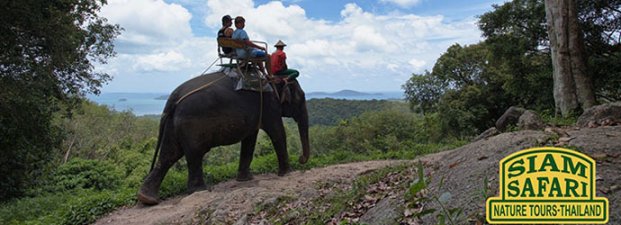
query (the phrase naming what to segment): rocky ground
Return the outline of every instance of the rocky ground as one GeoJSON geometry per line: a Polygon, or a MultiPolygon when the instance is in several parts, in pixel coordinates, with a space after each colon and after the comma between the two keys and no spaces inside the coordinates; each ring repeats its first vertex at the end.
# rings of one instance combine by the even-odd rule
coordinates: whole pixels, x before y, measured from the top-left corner
{"type": "Polygon", "coordinates": [[[284,177],[278,177],[272,174],[257,175],[253,181],[245,182],[230,181],[216,185],[212,191],[204,191],[169,199],[156,206],[146,207],[138,205],[118,210],[99,220],[96,224],[296,224],[304,223],[319,224],[339,224],[340,220],[366,224],[435,224],[440,217],[451,214],[454,224],[484,224],[485,198],[498,195],[498,161],[511,153],[525,148],[541,146],[562,146],[581,151],[597,161],[597,196],[608,198],[610,205],[610,224],[621,224],[621,126],[615,123],[611,126],[604,126],[553,128],[549,127],[538,131],[529,130],[504,133],[482,139],[456,149],[422,157],[413,161],[374,161],[345,164],[294,172],[284,177]],[[405,195],[412,182],[418,179],[416,165],[419,160],[423,163],[425,176],[431,183],[416,196],[405,195]],[[415,215],[429,209],[437,210],[420,218],[415,215]]]}

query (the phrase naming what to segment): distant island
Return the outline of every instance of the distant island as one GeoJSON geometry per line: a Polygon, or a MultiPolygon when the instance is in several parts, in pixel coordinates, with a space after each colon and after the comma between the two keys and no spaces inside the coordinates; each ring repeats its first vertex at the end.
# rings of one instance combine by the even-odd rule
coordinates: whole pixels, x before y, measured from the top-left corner
{"type": "MultiPolygon", "coordinates": [[[[388,92],[384,93],[378,92],[368,93],[370,92],[365,92],[350,90],[344,89],[346,90],[342,90],[335,92],[331,92],[317,91],[305,93],[308,98],[332,98],[355,99],[360,99],[358,100],[367,99],[401,99],[401,93],[396,93],[388,92]]],[[[168,100],[169,95],[164,95],[154,98],[157,100],[168,100]]]]}
{"type": "Polygon", "coordinates": [[[309,95],[326,95],[338,97],[345,96],[381,96],[384,94],[380,93],[370,93],[362,92],[351,90],[340,90],[342,91],[334,92],[311,92],[306,94],[309,95]]]}
{"type": "MultiPolygon", "coordinates": [[[[372,93],[362,92],[351,90],[340,90],[342,91],[332,92],[310,92],[305,94],[308,96],[321,96],[340,97],[380,97],[385,95],[382,93],[372,93]]],[[[158,97],[154,98],[157,100],[167,100],[169,96],[170,95],[163,95],[158,97]]]]}

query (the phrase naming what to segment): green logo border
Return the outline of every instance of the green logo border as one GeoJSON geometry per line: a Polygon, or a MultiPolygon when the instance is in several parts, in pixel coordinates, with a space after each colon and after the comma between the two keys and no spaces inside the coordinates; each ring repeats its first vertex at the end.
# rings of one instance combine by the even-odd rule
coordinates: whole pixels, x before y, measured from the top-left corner
{"type": "Polygon", "coordinates": [[[604,224],[609,221],[609,203],[607,197],[596,197],[596,164],[594,160],[588,156],[580,152],[569,149],[554,147],[535,147],[521,150],[513,153],[500,160],[499,177],[499,196],[495,197],[491,197],[486,200],[486,219],[489,224],[514,224],[529,223],[554,224],[563,223],[568,224],[585,223],[604,224]],[[583,160],[589,164],[589,200],[583,200],[559,199],[537,200],[507,200],[504,195],[506,189],[504,177],[504,172],[506,168],[506,163],[516,158],[539,153],[549,153],[569,155],[583,160]],[[507,219],[492,218],[492,204],[501,202],[524,203],[551,202],[555,203],[572,202],[599,203],[603,204],[604,208],[602,213],[604,217],[595,219],[587,218],[529,218],[519,217],[507,219]]]}

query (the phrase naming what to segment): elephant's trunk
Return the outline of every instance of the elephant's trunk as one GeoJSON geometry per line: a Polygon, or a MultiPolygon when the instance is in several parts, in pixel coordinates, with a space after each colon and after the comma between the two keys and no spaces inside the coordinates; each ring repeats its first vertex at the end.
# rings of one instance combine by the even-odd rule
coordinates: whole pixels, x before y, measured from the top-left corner
{"type": "Polygon", "coordinates": [[[305,102],[303,102],[300,110],[294,118],[296,120],[298,127],[301,142],[302,146],[302,156],[300,156],[299,161],[302,164],[306,163],[308,160],[310,156],[309,132],[309,127],[308,114],[305,102]]]}

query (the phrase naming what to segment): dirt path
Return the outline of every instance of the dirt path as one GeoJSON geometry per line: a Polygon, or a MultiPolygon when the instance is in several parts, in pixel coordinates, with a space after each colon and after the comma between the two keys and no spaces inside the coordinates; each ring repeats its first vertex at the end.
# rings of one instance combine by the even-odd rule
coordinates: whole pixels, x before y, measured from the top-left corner
{"type": "Polygon", "coordinates": [[[316,168],[306,171],[296,171],[284,177],[279,177],[274,174],[257,175],[254,180],[246,182],[229,181],[215,185],[211,191],[205,191],[197,192],[187,196],[173,198],[151,207],[146,207],[138,205],[131,208],[120,209],[98,220],[95,224],[101,225],[116,224],[129,224],[133,225],[144,224],[193,224],[194,220],[208,221],[218,224],[229,224],[244,223],[246,214],[254,212],[256,205],[263,202],[283,196],[296,196],[313,195],[318,182],[346,182],[351,181],[357,176],[381,168],[402,163],[407,161],[370,161],[330,166],[323,168],[316,168]]]}

